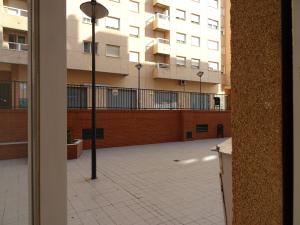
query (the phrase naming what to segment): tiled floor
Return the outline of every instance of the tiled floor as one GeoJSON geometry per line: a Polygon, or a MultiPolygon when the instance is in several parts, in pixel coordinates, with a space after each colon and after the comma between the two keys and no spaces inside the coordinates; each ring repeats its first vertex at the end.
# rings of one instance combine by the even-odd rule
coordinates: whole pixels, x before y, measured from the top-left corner
{"type": "MultiPolygon", "coordinates": [[[[94,181],[89,181],[90,171],[90,152],[86,152],[77,160],[68,161],[68,225],[205,225],[224,225],[223,210],[219,181],[219,168],[217,155],[208,149],[224,141],[224,139],[174,143],[103,149],[97,151],[98,173],[98,179],[94,181]],[[182,160],[177,163],[173,160],[182,160]]],[[[26,217],[26,199],[24,195],[27,189],[26,174],[26,164],[25,160],[0,161],[0,225],[25,225],[26,217]],[[3,188],[1,184],[8,181],[8,179],[16,180],[8,183],[14,186],[3,188]]]]}

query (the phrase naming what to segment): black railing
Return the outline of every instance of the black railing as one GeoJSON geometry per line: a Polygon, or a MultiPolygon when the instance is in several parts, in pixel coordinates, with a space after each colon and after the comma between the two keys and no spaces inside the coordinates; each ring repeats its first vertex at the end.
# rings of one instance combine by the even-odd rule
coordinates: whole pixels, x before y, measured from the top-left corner
{"type": "MultiPolygon", "coordinates": [[[[162,90],[142,89],[114,87],[100,86],[96,86],[96,107],[99,109],[139,109],[152,109],[156,110],[171,109],[207,110],[230,110],[230,96],[228,95],[193,92],[186,92],[162,90]]],[[[12,81],[14,82],[0,82],[0,108],[27,108],[27,99],[26,82],[12,81]]],[[[73,109],[86,109],[91,108],[91,85],[67,85],[67,92],[68,108],[73,109]]]]}

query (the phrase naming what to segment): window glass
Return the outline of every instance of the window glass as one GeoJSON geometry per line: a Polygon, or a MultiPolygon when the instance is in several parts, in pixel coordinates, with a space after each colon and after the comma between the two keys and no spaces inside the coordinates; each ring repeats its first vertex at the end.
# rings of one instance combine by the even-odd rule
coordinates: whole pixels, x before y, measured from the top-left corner
{"type": "Polygon", "coordinates": [[[182,44],[186,43],[186,35],[181,33],[176,33],[176,39],[177,43],[181,43],[182,44]]]}
{"type": "Polygon", "coordinates": [[[193,23],[200,24],[200,16],[196,14],[191,14],[191,22],[193,23]]]}
{"type": "Polygon", "coordinates": [[[131,26],[129,28],[129,35],[132,37],[139,37],[139,27],[131,26]]]}
{"type": "Polygon", "coordinates": [[[178,93],[171,92],[167,91],[155,91],[154,94],[155,108],[163,109],[172,108],[177,108],[178,97],[178,93]]]}
{"type": "Polygon", "coordinates": [[[108,45],[106,45],[106,56],[115,57],[120,57],[120,46],[108,45]]]}
{"type": "Polygon", "coordinates": [[[218,0],[209,0],[208,3],[209,6],[213,8],[218,8],[218,0]]]}
{"type": "Polygon", "coordinates": [[[219,63],[217,62],[208,62],[208,70],[213,71],[219,71],[219,63]]]}
{"type": "Polygon", "coordinates": [[[139,53],[137,52],[129,52],[129,61],[132,62],[139,62],[139,53]]]}
{"type": "Polygon", "coordinates": [[[191,45],[193,46],[200,47],[200,37],[192,36],[191,39],[191,45]]]}
{"type": "Polygon", "coordinates": [[[177,56],[176,59],[176,65],[179,66],[185,66],[186,64],[186,57],[177,56]]]}
{"type": "Polygon", "coordinates": [[[139,2],[131,1],[129,1],[129,6],[128,4],[129,10],[130,11],[135,12],[139,12],[139,2]]]}
{"type": "MultiPolygon", "coordinates": [[[[83,47],[84,53],[88,53],[91,54],[92,52],[92,43],[89,41],[84,41],[83,43],[83,47]]],[[[98,43],[95,43],[95,53],[98,54],[98,43]]]]}
{"type": "Polygon", "coordinates": [[[186,18],[186,12],[182,10],[176,9],[176,18],[178,19],[185,20],[186,18]]]}
{"type": "Polygon", "coordinates": [[[120,19],[118,18],[110,17],[106,17],[105,24],[106,28],[119,30],[120,28],[120,19]]]}
{"type": "Polygon", "coordinates": [[[219,48],[219,42],[210,40],[208,42],[208,49],[213,50],[218,50],[219,48]]]}
{"type": "Polygon", "coordinates": [[[208,19],[208,26],[209,28],[217,30],[219,27],[219,22],[216,20],[208,19]]]}
{"type": "Polygon", "coordinates": [[[197,69],[201,68],[200,67],[200,59],[192,59],[191,62],[191,67],[197,69]]]}

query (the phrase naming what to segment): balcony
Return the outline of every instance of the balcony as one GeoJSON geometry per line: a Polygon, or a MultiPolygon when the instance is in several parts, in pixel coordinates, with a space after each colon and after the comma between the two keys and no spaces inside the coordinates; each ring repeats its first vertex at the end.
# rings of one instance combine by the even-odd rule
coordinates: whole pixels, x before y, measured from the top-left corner
{"type": "Polygon", "coordinates": [[[170,6],[170,0],[153,0],[153,6],[162,8],[166,9],[164,8],[169,8],[170,6]]]}
{"type": "Polygon", "coordinates": [[[155,68],[153,70],[153,77],[156,78],[166,78],[170,77],[170,66],[169,64],[161,63],[157,63],[155,68]]]}
{"type": "Polygon", "coordinates": [[[153,22],[153,30],[158,31],[170,31],[170,17],[167,15],[162,14],[158,13],[157,13],[153,22]]]}
{"type": "Polygon", "coordinates": [[[28,44],[19,43],[13,42],[4,42],[4,48],[11,50],[20,51],[28,51],[28,44]]]}
{"type": "Polygon", "coordinates": [[[0,15],[3,27],[21,30],[26,31],[28,28],[28,20],[27,15],[28,17],[28,11],[26,10],[21,9],[12,7],[4,6],[3,7],[3,12],[0,11],[0,15]]]}
{"type": "Polygon", "coordinates": [[[4,12],[7,14],[15,16],[19,16],[28,17],[28,11],[23,9],[16,8],[7,6],[3,6],[4,12]]]}
{"type": "Polygon", "coordinates": [[[166,39],[158,38],[157,38],[153,46],[153,54],[157,54],[170,55],[170,41],[166,39]]]}
{"type": "Polygon", "coordinates": [[[0,48],[0,61],[4,63],[23,64],[27,64],[27,58],[28,44],[17,43],[13,42],[4,42],[2,48],[0,48]]]}

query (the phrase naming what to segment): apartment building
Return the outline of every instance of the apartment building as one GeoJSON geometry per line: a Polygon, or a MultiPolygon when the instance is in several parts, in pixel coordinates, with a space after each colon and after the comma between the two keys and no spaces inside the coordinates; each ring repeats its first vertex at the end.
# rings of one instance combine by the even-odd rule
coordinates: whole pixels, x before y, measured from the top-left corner
{"type": "MultiPolygon", "coordinates": [[[[97,49],[96,64],[96,81],[98,86],[113,87],[138,88],[138,72],[135,66],[139,61],[143,66],[140,73],[141,82],[141,88],[148,89],[199,92],[200,78],[196,75],[200,71],[204,72],[201,82],[201,89],[203,93],[224,93],[226,89],[230,88],[229,81],[229,74],[225,73],[226,60],[224,42],[225,44],[225,29],[230,29],[224,25],[225,4],[218,0],[102,0],[101,3],[109,9],[109,17],[97,21],[96,32],[96,45],[97,49]]],[[[28,39],[27,30],[27,0],[0,0],[0,65],[0,80],[26,80],[28,39]]],[[[91,20],[82,13],[79,7],[83,0],[67,0],[67,52],[68,84],[84,85],[88,87],[91,81],[91,20]]],[[[75,95],[82,94],[75,90],[75,95]]]]}

